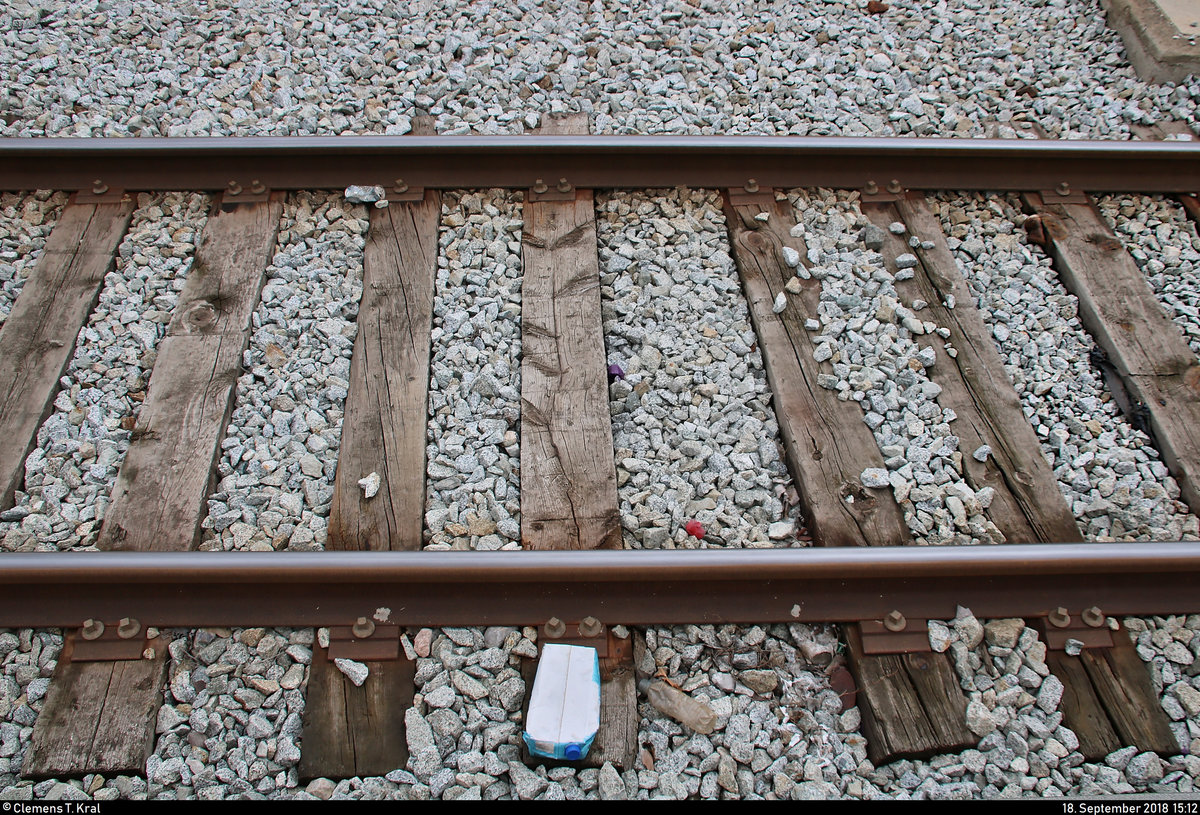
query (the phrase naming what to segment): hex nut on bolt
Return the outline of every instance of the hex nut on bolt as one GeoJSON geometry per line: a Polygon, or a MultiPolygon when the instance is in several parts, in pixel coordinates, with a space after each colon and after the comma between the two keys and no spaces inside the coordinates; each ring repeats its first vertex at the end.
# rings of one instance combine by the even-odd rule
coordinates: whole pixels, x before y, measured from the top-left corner
{"type": "Polygon", "coordinates": [[[599,636],[603,629],[601,622],[596,618],[592,616],[587,616],[579,623],[578,630],[581,636],[589,638],[593,638],[599,636]]]}
{"type": "Polygon", "coordinates": [[[355,637],[364,639],[372,636],[376,629],[375,623],[371,620],[365,617],[360,616],[356,621],[352,627],[352,632],[355,637]]]}
{"type": "Polygon", "coordinates": [[[1054,626],[1058,628],[1065,628],[1070,624],[1071,618],[1066,608],[1061,606],[1050,612],[1048,616],[1048,621],[1054,626]]]}
{"type": "Polygon", "coordinates": [[[568,193],[573,189],[572,185],[568,182],[566,178],[560,178],[560,179],[557,185],[557,190],[562,193],[568,193]]]}
{"type": "Polygon", "coordinates": [[[96,640],[104,633],[105,627],[104,623],[93,618],[84,621],[81,630],[81,635],[84,640],[96,640]]]}
{"type": "Polygon", "coordinates": [[[543,179],[537,178],[532,188],[532,192],[539,194],[546,193],[549,189],[543,179]]]}
{"type": "Polygon", "coordinates": [[[123,639],[131,639],[141,632],[141,626],[139,621],[134,618],[125,617],[121,619],[118,625],[117,632],[118,636],[123,639]]]}
{"type": "Polygon", "coordinates": [[[551,617],[544,626],[544,631],[547,636],[551,638],[561,638],[566,632],[566,624],[560,619],[556,617],[551,617]]]}
{"type": "Polygon", "coordinates": [[[1081,614],[1081,618],[1084,623],[1090,627],[1098,628],[1103,626],[1106,621],[1106,617],[1099,607],[1094,606],[1084,610],[1081,614]]]}
{"type": "Polygon", "coordinates": [[[884,625],[889,631],[896,632],[903,631],[907,625],[907,621],[903,614],[897,610],[893,610],[887,614],[884,620],[884,625]]]}

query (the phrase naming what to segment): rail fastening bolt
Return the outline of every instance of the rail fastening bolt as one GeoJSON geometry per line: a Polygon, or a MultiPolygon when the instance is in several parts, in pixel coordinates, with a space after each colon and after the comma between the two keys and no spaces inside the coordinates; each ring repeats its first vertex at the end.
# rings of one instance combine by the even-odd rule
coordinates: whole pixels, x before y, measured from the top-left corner
{"type": "Polygon", "coordinates": [[[226,191],[228,195],[233,196],[240,195],[243,189],[241,185],[235,180],[232,180],[228,182],[226,191]]]}
{"type": "Polygon", "coordinates": [[[258,179],[252,179],[250,190],[252,194],[259,195],[266,191],[265,185],[258,179]]]}
{"type": "Polygon", "coordinates": [[[893,194],[897,194],[901,192],[902,188],[900,183],[897,179],[893,179],[888,183],[887,188],[888,192],[893,194]]]}
{"type": "Polygon", "coordinates": [[[578,630],[580,635],[587,638],[593,638],[599,636],[603,629],[601,622],[593,616],[587,616],[578,624],[578,630]]]}
{"type": "Polygon", "coordinates": [[[394,180],[393,191],[397,194],[402,194],[408,191],[409,186],[401,177],[394,180]]]}
{"type": "Polygon", "coordinates": [[[556,617],[552,617],[546,623],[544,627],[544,631],[547,636],[553,639],[561,638],[566,632],[566,624],[560,619],[556,617]]]}
{"type": "Polygon", "coordinates": [[[874,195],[878,193],[879,189],[877,183],[873,180],[869,180],[864,187],[864,193],[868,195],[874,195]]]}
{"type": "Polygon", "coordinates": [[[532,188],[532,191],[537,194],[542,194],[548,192],[548,187],[542,178],[537,178],[532,188]]]}
{"type": "Polygon", "coordinates": [[[902,613],[897,610],[892,610],[884,617],[884,625],[889,631],[896,632],[903,631],[907,625],[906,619],[902,613]]]}
{"type": "Polygon", "coordinates": [[[122,639],[131,639],[141,632],[141,624],[136,618],[125,617],[120,620],[118,625],[117,632],[118,636],[122,639]]]}
{"type": "Polygon", "coordinates": [[[109,189],[108,185],[104,184],[101,179],[95,179],[93,182],[92,192],[96,195],[102,195],[108,191],[109,189]]]}
{"type": "Polygon", "coordinates": [[[1106,617],[1098,606],[1094,606],[1084,610],[1081,614],[1081,618],[1084,623],[1090,627],[1098,628],[1103,626],[1106,621],[1106,617]]]}
{"type": "Polygon", "coordinates": [[[1070,624],[1071,618],[1066,608],[1060,606],[1049,613],[1048,618],[1049,622],[1054,626],[1058,628],[1065,628],[1070,624]]]}
{"type": "Polygon", "coordinates": [[[756,179],[752,178],[745,183],[744,188],[747,193],[757,193],[760,189],[759,185],[756,179]]]}
{"type": "Polygon", "coordinates": [[[103,633],[105,629],[104,623],[93,618],[90,618],[84,621],[81,631],[81,635],[84,639],[89,641],[98,639],[103,633]]]}
{"type": "Polygon", "coordinates": [[[1070,195],[1071,191],[1070,187],[1068,183],[1064,181],[1059,183],[1056,188],[1057,194],[1061,196],[1066,196],[1070,195]]]}
{"type": "Polygon", "coordinates": [[[557,185],[557,190],[562,193],[568,193],[573,189],[572,185],[568,182],[566,178],[560,178],[560,179],[557,185]]]}
{"type": "Polygon", "coordinates": [[[352,626],[352,632],[356,638],[364,639],[370,637],[375,631],[376,627],[374,622],[366,617],[360,616],[352,626]]]}

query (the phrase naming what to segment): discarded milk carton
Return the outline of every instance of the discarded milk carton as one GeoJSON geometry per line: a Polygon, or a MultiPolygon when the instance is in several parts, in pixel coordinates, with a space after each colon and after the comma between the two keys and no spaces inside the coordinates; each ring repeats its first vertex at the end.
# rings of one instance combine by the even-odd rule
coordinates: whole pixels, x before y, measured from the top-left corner
{"type": "Polygon", "coordinates": [[[600,705],[600,681],[597,651],[591,647],[554,644],[548,644],[543,647],[535,678],[523,737],[531,754],[562,760],[580,760],[586,756],[598,732],[600,705]]]}

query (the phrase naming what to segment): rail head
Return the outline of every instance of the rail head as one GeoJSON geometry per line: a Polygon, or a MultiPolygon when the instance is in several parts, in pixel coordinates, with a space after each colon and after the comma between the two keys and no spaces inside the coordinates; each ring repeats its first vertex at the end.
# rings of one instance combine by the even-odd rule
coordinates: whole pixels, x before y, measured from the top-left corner
{"type": "Polygon", "coordinates": [[[892,185],[906,189],[998,190],[1019,191],[1065,189],[1104,192],[1181,193],[1200,189],[1200,142],[1172,142],[963,139],[943,138],[680,135],[530,135],[129,138],[13,138],[0,140],[0,184],[6,189],[91,189],[98,180],[105,188],[129,190],[221,190],[231,183],[248,188],[256,181],[271,189],[334,189],[357,183],[392,188],[399,181],[411,188],[531,187],[537,180],[566,178],[573,186],[586,188],[741,187],[753,179],[761,188],[819,186],[855,189],[892,185]]]}
{"type": "Polygon", "coordinates": [[[1194,589],[1200,569],[1200,542],[1127,544],[1061,544],[843,549],[545,552],[105,553],[37,553],[4,555],[0,572],[0,626],[78,626],[83,620],[133,617],[159,626],[342,624],[386,608],[390,622],[407,625],[474,625],[517,624],[594,616],[604,621],[637,624],[726,622],[855,621],[879,619],[895,608],[912,619],[951,618],[960,604],[982,617],[1041,616],[1060,606],[1076,611],[1097,606],[1112,615],[1200,612],[1200,595],[1194,589]]]}

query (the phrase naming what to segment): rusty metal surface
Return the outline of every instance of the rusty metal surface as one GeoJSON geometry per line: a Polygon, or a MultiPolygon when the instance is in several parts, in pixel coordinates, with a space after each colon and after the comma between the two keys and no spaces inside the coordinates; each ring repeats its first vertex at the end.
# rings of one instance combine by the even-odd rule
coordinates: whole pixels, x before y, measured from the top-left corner
{"type": "Polygon", "coordinates": [[[232,183],[249,190],[257,183],[273,189],[339,189],[351,184],[394,186],[398,178],[411,187],[450,188],[491,187],[529,188],[539,179],[564,179],[575,187],[593,188],[678,186],[740,188],[753,178],[762,188],[818,185],[854,189],[1025,190],[1067,188],[1092,192],[1193,192],[1200,188],[1200,144],[1188,142],[1017,140],[876,137],[532,135],[501,136],[376,136],[153,138],[17,138],[0,140],[0,185],[5,189],[85,189],[102,186],[132,190],[218,190],[232,183]]]}
{"type": "Polygon", "coordinates": [[[19,553],[0,555],[0,627],[77,627],[86,619],[115,620],[129,616],[155,626],[251,625],[313,626],[348,625],[361,616],[376,616],[398,625],[537,625],[554,616],[571,621],[593,615],[605,625],[738,622],[882,620],[893,609],[914,620],[953,618],[957,605],[969,606],[978,617],[1043,617],[1060,606],[1074,614],[1096,605],[1110,615],[1200,612],[1200,543],[1005,545],[1001,546],[767,550],[500,552],[150,553],[19,553]]]}
{"type": "Polygon", "coordinates": [[[863,653],[869,655],[931,652],[927,620],[910,620],[902,631],[892,631],[886,628],[883,622],[872,620],[864,620],[859,624],[863,653]]]}
{"type": "Polygon", "coordinates": [[[382,661],[399,659],[401,652],[400,640],[401,630],[398,625],[380,625],[367,637],[357,637],[349,625],[343,626],[329,626],[329,636],[328,659],[346,658],[361,661],[382,661]]]}

